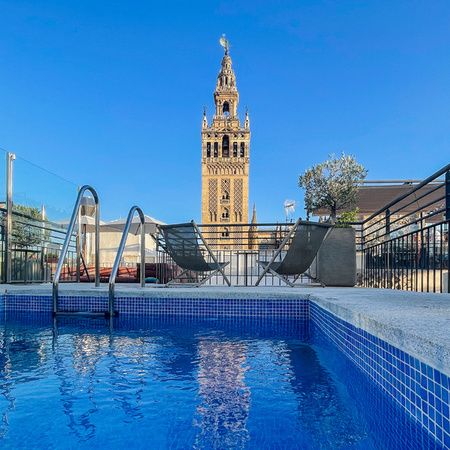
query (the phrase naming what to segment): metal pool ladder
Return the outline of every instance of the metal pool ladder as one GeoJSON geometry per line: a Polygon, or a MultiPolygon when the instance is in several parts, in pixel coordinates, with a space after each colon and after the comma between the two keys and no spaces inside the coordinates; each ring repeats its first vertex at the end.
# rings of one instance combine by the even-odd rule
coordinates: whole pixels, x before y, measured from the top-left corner
{"type": "Polygon", "coordinates": [[[108,313],[110,317],[112,317],[117,314],[115,310],[115,281],[118,271],[120,263],[126,243],[127,238],[132,222],[135,213],[138,213],[140,220],[140,286],[145,288],[145,215],[139,206],[133,206],[130,210],[127,219],[113,266],[109,280],[109,309],[108,313]]]}
{"type": "Polygon", "coordinates": [[[59,282],[65,258],[66,258],[72,236],[74,232],[75,224],[78,223],[78,233],[76,246],[77,252],[77,281],[79,281],[79,263],[81,252],[80,244],[81,210],[81,205],[82,199],[86,191],[89,191],[93,196],[95,204],[95,286],[100,287],[100,265],[99,255],[100,251],[99,238],[100,214],[98,194],[94,188],[88,185],[85,185],[80,188],[74,207],[64,242],[58,262],[53,281],[52,293],[53,303],[53,315],[64,314],[86,314],[99,315],[91,312],[79,313],[75,313],[60,311],[58,303],[58,292],[59,282]]]}

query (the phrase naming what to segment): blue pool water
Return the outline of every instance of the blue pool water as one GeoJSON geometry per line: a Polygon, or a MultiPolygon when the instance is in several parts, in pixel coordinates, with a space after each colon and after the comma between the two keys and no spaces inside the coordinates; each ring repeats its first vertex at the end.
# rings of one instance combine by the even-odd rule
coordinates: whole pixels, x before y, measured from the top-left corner
{"type": "Polygon", "coordinates": [[[59,318],[56,322],[47,317],[28,319],[19,316],[0,323],[0,447],[5,448],[119,448],[224,449],[228,448],[275,449],[407,449],[436,448],[432,440],[328,341],[313,325],[301,321],[247,320],[228,319],[204,320],[173,318],[149,318],[138,321],[122,318],[116,321],[112,329],[104,319],[59,318]]]}

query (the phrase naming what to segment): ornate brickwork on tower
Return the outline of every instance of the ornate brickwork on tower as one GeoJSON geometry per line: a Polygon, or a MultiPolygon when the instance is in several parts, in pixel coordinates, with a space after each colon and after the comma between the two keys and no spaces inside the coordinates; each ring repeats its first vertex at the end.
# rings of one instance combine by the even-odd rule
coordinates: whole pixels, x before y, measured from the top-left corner
{"type": "Polygon", "coordinates": [[[248,202],[250,139],[250,120],[247,112],[242,127],[238,114],[239,95],[229,50],[228,42],[222,37],[221,42],[225,50],[214,93],[215,113],[210,126],[205,112],[203,116],[202,129],[202,224],[208,224],[212,223],[220,225],[216,231],[218,236],[225,242],[230,232],[229,224],[248,223],[248,202]]]}

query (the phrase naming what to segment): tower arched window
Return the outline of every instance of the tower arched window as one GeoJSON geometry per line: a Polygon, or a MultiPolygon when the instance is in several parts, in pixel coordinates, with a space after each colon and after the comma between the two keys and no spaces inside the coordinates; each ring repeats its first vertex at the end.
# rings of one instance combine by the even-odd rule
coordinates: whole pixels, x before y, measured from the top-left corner
{"type": "Polygon", "coordinates": [[[228,158],[229,156],[229,139],[228,135],[224,135],[222,141],[222,157],[224,157],[228,158]]]}
{"type": "Polygon", "coordinates": [[[228,208],[224,208],[223,212],[222,213],[222,218],[224,219],[228,219],[229,217],[229,212],[228,208]]]}
{"type": "Polygon", "coordinates": [[[241,142],[240,147],[240,157],[244,157],[245,155],[245,143],[243,142],[241,142]]]}
{"type": "Polygon", "coordinates": [[[224,229],[223,227],[222,236],[223,237],[229,237],[229,230],[226,226],[224,229]]]}
{"type": "Polygon", "coordinates": [[[233,157],[237,157],[238,155],[238,146],[237,142],[234,142],[233,145],[233,157]]]}
{"type": "Polygon", "coordinates": [[[230,198],[229,193],[226,189],[223,193],[222,198],[224,200],[229,200],[230,198]]]}
{"type": "Polygon", "coordinates": [[[230,107],[229,102],[225,101],[223,104],[222,110],[223,114],[224,115],[228,117],[230,113],[230,107]]]}
{"type": "Polygon", "coordinates": [[[211,157],[211,143],[209,142],[207,142],[206,155],[207,157],[211,157]]]}
{"type": "Polygon", "coordinates": [[[214,153],[213,155],[216,159],[218,156],[218,143],[216,142],[214,142],[214,153]]]}

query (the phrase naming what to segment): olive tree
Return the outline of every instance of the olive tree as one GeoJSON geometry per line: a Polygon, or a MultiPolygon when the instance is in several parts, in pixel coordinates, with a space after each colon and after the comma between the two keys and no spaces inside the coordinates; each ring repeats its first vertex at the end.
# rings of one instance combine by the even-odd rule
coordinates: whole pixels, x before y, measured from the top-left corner
{"type": "Polygon", "coordinates": [[[336,220],[338,212],[346,212],[355,210],[358,198],[358,184],[366,177],[367,173],[366,169],[360,164],[356,160],[353,156],[342,153],[340,157],[330,154],[329,159],[306,170],[299,178],[299,186],[305,190],[305,205],[308,212],[309,213],[317,209],[324,209],[328,211],[331,220],[334,224],[336,220]]]}

